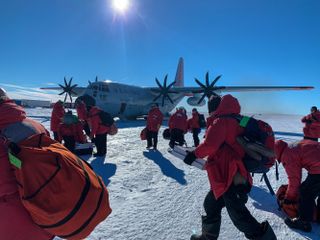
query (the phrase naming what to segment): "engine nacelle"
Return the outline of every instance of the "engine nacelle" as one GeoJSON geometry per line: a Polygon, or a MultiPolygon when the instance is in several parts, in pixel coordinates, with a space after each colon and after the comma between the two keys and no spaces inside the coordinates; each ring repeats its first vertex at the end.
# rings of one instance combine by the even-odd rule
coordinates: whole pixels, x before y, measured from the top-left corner
{"type": "Polygon", "coordinates": [[[198,101],[201,99],[197,97],[190,97],[187,99],[187,103],[192,106],[198,106],[200,107],[205,105],[206,103],[205,99],[204,101],[203,99],[198,105],[198,101]]]}

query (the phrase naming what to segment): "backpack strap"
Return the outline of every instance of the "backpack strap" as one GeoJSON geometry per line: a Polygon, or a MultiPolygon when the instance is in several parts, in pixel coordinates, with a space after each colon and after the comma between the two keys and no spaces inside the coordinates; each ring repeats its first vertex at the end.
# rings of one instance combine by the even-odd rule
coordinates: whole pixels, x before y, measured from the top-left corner
{"type": "Polygon", "coordinates": [[[232,118],[236,120],[240,123],[242,119],[244,116],[243,116],[239,114],[227,114],[223,115],[217,115],[217,118],[232,118]]]}
{"type": "Polygon", "coordinates": [[[267,173],[263,173],[262,177],[261,177],[260,181],[264,180],[266,184],[271,195],[275,195],[274,191],[266,174],[267,173]]]}
{"type": "Polygon", "coordinates": [[[279,162],[275,161],[276,173],[275,172],[276,176],[276,180],[279,181],[279,174],[278,163],[279,162]]]}
{"type": "Polygon", "coordinates": [[[250,119],[250,117],[246,116],[240,116],[242,117],[239,123],[240,126],[244,128],[246,127],[250,119]]]}

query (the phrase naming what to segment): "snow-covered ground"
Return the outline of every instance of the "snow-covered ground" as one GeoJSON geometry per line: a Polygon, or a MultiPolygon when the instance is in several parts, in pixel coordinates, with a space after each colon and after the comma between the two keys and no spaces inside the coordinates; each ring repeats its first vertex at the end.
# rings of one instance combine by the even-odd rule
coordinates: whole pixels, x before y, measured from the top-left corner
{"type": "MultiPolygon", "coordinates": [[[[201,215],[203,211],[202,206],[204,198],[209,188],[206,172],[186,165],[180,160],[167,153],[168,143],[161,136],[165,125],[160,129],[158,152],[145,150],[146,142],[140,141],[139,135],[144,126],[144,120],[128,122],[118,122],[119,130],[118,134],[112,137],[108,136],[108,153],[106,158],[87,158],[97,172],[104,180],[109,190],[111,206],[113,210],[112,214],[102,223],[93,232],[87,239],[92,240],[104,239],[115,240],[188,240],[192,233],[201,231],[201,215]]],[[[260,182],[260,175],[255,175],[254,180],[254,185],[247,205],[253,215],[260,221],[268,220],[279,240],[320,239],[320,227],[314,223],[312,233],[305,233],[289,229],[283,222],[284,215],[279,211],[275,198],[268,191],[264,182],[260,182]]],[[[289,115],[255,115],[255,117],[263,119],[270,123],[275,131],[297,133],[301,133],[302,125],[300,121],[301,116],[289,115]]],[[[245,239],[244,235],[237,230],[230,220],[227,212],[223,210],[221,230],[219,239],[245,239]]],[[[49,122],[45,116],[50,116],[51,109],[27,109],[28,114],[42,117],[36,119],[42,121],[49,130],[49,122]]],[[[284,169],[280,165],[280,180],[276,181],[274,167],[268,174],[274,190],[287,181],[284,169]]],[[[186,137],[188,144],[192,145],[192,135],[188,133],[186,137]]],[[[291,141],[295,137],[283,135],[277,135],[291,141]]]]}

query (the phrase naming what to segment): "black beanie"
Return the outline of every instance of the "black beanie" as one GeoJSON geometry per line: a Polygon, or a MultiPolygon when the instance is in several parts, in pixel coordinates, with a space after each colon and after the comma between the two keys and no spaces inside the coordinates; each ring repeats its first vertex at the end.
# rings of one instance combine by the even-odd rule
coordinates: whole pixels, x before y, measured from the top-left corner
{"type": "Polygon", "coordinates": [[[216,111],[216,110],[218,107],[221,101],[221,97],[216,95],[212,95],[208,101],[208,112],[210,113],[216,111]]]}

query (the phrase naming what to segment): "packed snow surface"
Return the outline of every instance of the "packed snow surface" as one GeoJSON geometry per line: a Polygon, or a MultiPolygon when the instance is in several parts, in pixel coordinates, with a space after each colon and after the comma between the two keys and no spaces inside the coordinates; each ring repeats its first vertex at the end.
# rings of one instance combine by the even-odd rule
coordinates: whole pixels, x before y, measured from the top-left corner
{"type": "MultiPolygon", "coordinates": [[[[206,172],[187,165],[167,152],[168,142],[162,138],[162,132],[166,127],[165,121],[159,133],[159,140],[158,151],[146,150],[146,142],[140,140],[139,135],[145,124],[143,120],[137,121],[118,121],[119,133],[114,136],[108,136],[108,152],[106,158],[97,158],[86,156],[86,160],[91,163],[96,172],[102,177],[108,188],[111,206],[113,210],[111,214],[105,221],[101,223],[87,239],[92,240],[104,239],[113,240],[189,240],[191,233],[201,232],[201,216],[204,212],[202,205],[205,196],[209,189],[209,185],[206,172]]],[[[289,229],[283,222],[284,214],[278,210],[275,197],[270,194],[264,182],[260,182],[261,175],[255,175],[253,187],[247,205],[252,214],[259,221],[268,220],[279,240],[320,239],[320,226],[314,223],[312,233],[305,233],[289,229]]],[[[276,137],[291,141],[302,138],[295,135],[302,132],[301,116],[291,115],[264,115],[256,114],[255,117],[263,119],[269,123],[275,131],[280,132],[276,137]]],[[[219,239],[245,239],[244,234],[238,231],[231,221],[224,208],[222,215],[222,221],[219,239]]],[[[51,111],[50,109],[27,109],[28,115],[40,117],[33,118],[42,122],[49,129],[50,122],[48,121],[51,111]]],[[[274,167],[267,174],[275,192],[280,185],[287,183],[287,179],[284,169],[280,166],[280,181],[276,180],[274,167]]],[[[187,134],[186,139],[189,146],[193,145],[191,134],[187,134]]],[[[201,139],[205,132],[201,131],[201,139]]]]}

